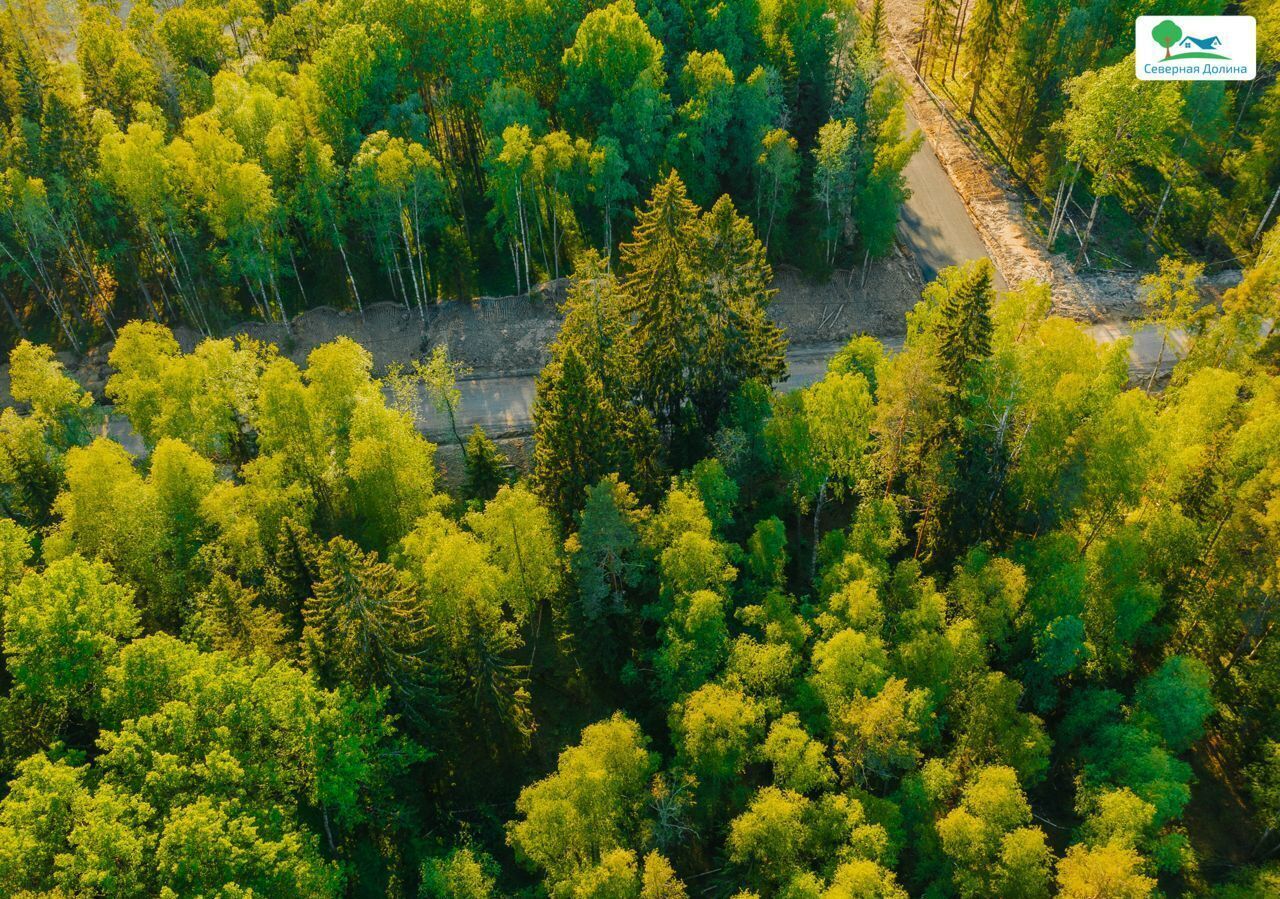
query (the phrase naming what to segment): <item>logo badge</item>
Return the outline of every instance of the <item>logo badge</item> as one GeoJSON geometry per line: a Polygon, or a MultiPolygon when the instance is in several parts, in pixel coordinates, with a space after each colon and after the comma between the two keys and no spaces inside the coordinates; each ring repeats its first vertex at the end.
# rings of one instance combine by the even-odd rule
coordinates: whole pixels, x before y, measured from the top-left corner
{"type": "Polygon", "coordinates": [[[1252,16],[1141,16],[1135,22],[1135,69],[1138,80],[1250,80],[1256,75],[1256,22],[1252,16]]]}

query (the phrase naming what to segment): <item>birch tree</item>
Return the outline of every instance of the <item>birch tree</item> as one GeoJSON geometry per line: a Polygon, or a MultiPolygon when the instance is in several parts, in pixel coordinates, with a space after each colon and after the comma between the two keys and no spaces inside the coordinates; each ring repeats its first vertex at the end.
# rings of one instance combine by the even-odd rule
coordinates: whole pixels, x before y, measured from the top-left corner
{"type": "Polygon", "coordinates": [[[435,302],[439,289],[430,259],[443,226],[444,178],[441,166],[432,154],[422,145],[380,131],[368,136],[352,162],[350,173],[353,190],[366,226],[379,249],[379,257],[395,292],[402,297],[407,309],[415,308],[425,321],[428,306],[435,302]]]}
{"type": "MultiPolygon", "coordinates": [[[[1135,77],[1132,58],[1106,68],[1085,73],[1070,81],[1067,88],[1071,102],[1063,121],[1068,160],[1089,170],[1094,198],[1080,242],[1082,255],[1087,261],[1087,250],[1102,199],[1119,194],[1124,180],[1135,166],[1153,164],[1169,151],[1173,129],[1182,111],[1183,99],[1176,82],[1140,82],[1135,77]]],[[[1067,213],[1077,175],[1073,175],[1056,219],[1058,227],[1067,213]]],[[[1058,228],[1050,227],[1050,246],[1058,228]]]]}
{"type": "Polygon", "coordinates": [[[824,220],[821,233],[826,249],[825,260],[828,265],[834,265],[838,249],[852,237],[852,207],[854,192],[853,154],[857,137],[857,126],[850,120],[836,120],[823,125],[819,132],[813,151],[814,163],[813,189],[815,199],[822,209],[824,220]]]}

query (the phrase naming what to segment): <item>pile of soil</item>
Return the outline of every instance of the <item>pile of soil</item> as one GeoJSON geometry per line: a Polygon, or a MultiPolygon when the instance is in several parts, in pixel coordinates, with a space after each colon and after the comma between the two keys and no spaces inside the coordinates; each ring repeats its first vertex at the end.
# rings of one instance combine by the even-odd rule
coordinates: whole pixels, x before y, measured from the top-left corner
{"type": "MultiPolygon", "coordinates": [[[[225,330],[228,336],[243,335],[279,346],[282,353],[302,367],[310,351],[341,336],[350,337],[371,353],[376,371],[381,372],[394,363],[407,364],[430,353],[438,344],[448,345],[451,356],[479,376],[525,373],[542,367],[546,347],[558,331],[560,320],[557,310],[568,288],[567,278],[539,285],[529,296],[480,297],[468,302],[443,302],[428,309],[425,319],[417,312],[397,303],[385,302],[366,306],[363,313],[318,306],[293,318],[288,327],[276,322],[246,321],[225,330]]],[[[190,351],[202,336],[186,327],[174,331],[185,351],[190,351]]]]}
{"type": "Polygon", "coordinates": [[[859,268],[851,271],[838,270],[825,282],[817,282],[788,267],[781,267],[776,271],[773,286],[778,291],[769,309],[770,317],[781,326],[793,348],[844,341],[854,334],[865,333],[881,337],[902,336],[905,332],[905,314],[918,302],[923,284],[919,269],[914,260],[897,248],[888,258],[871,263],[865,274],[859,268]]]}

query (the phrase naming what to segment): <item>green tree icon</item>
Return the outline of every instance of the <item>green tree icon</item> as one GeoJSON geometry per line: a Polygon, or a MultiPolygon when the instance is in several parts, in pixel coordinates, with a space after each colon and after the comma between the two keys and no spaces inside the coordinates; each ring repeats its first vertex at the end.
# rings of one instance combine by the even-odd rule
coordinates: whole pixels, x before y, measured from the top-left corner
{"type": "Polygon", "coordinates": [[[1183,33],[1178,25],[1172,21],[1166,19],[1157,24],[1153,29],[1152,35],[1156,42],[1166,49],[1165,60],[1170,57],[1170,48],[1181,38],[1183,33]]]}

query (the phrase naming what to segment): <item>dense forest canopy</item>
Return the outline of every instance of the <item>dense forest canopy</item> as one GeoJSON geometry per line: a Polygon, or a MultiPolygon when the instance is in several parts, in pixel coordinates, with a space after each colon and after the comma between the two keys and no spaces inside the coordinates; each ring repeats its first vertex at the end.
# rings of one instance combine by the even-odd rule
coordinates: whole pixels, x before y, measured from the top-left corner
{"type": "Polygon", "coordinates": [[[9,344],[28,333],[75,349],[135,316],[188,325],[208,335],[247,316],[278,321],[319,302],[352,309],[391,299],[422,315],[441,298],[468,298],[482,291],[513,292],[567,274],[578,251],[595,247],[608,258],[631,231],[633,207],[671,170],[680,172],[694,201],[708,206],[725,194],[756,221],[770,254],[818,272],[884,255],[892,248],[898,206],[906,192],[900,172],[920,139],[903,137],[902,86],[882,65],[879,31],[863,26],[851,0],[737,0],[727,3],[572,0],[425,0],[137,3],[122,18],[114,2],[82,2],[54,20],[41,0],[14,0],[0,14],[0,278],[9,344]]]}
{"type": "Polygon", "coordinates": [[[552,897],[556,899],[1255,898],[1280,891],[1280,226],[1266,226],[1277,181],[1276,4],[1255,1],[1263,74],[1255,86],[1137,84],[1119,42],[1134,9],[1104,2],[924,2],[917,66],[933,86],[952,92],[1049,207],[1047,231],[1073,234],[1081,258],[1118,249],[1106,222],[1137,233],[1145,251],[1228,248],[1246,262],[1240,282],[1212,303],[1197,290],[1205,264],[1170,252],[1142,280],[1142,303],[1162,342],[1151,376],[1132,377],[1126,339],[1107,345],[1051,310],[1050,286],[1032,280],[1000,291],[987,259],[944,269],[923,290],[896,351],[867,334],[848,339],[817,382],[786,394],[787,337],[768,314],[777,262],[825,273],[891,252],[911,153],[884,5],[836,0],[317,0],[55,5],[17,0],[0,11],[0,273],[11,404],[0,410],[0,895],[18,897],[552,897]],[[410,365],[376,371],[370,350],[343,336],[293,362],[286,347],[221,333],[243,315],[278,321],[322,301],[354,309],[390,298],[422,317],[439,300],[568,276],[562,324],[537,381],[532,458],[521,467],[483,429],[458,433],[459,365],[443,344],[410,365]],[[58,352],[111,338],[105,410],[65,369],[58,352]],[[447,471],[418,419],[423,394],[450,415],[458,471],[447,471]],[[140,452],[111,438],[127,425],[140,452]]]}
{"type": "MultiPolygon", "coordinates": [[[[782,337],[764,315],[770,274],[762,243],[727,198],[703,211],[674,174],[655,187],[613,269],[593,251],[580,256],[561,334],[539,383],[533,473],[514,480],[500,448],[478,429],[466,443],[466,479],[456,496],[442,486],[432,445],[417,432],[405,380],[454,396],[446,353],[381,384],[367,352],[346,337],[314,349],[303,368],[250,339],[209,339],[185,353],[164,324],[133,321],[119,331],[107,393],[146,445],[138,458],[98,432],[100,413],[45,346],[21,342],[10,355],[15,408],[0,412],[0,588],[4,593],[0,711],[0,891],[7,895],[559,897],[1109,897],[1274,895],[1280,884],[1280,644],[1275,590],[1280,544],[1280,356],[1271,330],[1280,280],[1280,228],[1222,307],[1196,308],[1191,349],[1162,393],[1130,385],[1124,344],[1097,345],[1078,324],[1048,315],[1049,288],[1036,283],[997,293],[986,260],[943,271],[910,315],[905,347],[889,354],[871,337],[854,337],[812,387],[782,395],[766,386],[784,367],[782,337]]],[[[1151,278],[1152,294],[1177,298],[1186,272],[1172,263],[1151,278]]]]}

